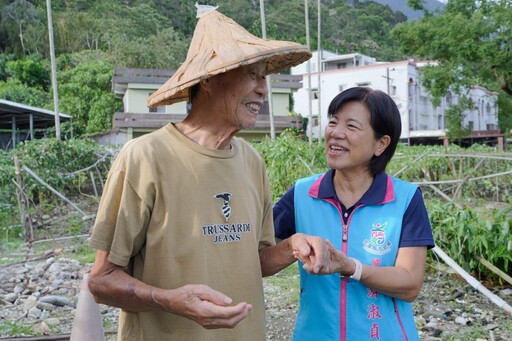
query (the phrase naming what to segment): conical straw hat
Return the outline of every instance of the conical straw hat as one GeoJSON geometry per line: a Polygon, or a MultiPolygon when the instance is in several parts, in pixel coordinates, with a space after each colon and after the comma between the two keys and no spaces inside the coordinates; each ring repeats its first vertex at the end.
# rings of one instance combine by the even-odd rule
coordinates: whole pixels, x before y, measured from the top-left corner
{"type": "Polygon", "coordinates": [[[288,41],[268,40],[259,38],[251,34],[234,21],[217,11],[213,10],[201,16],[197,23],[185,62],[181,65],[172,77],[159,89],[149,97],[148,104],[150,108],[189,100],[189,88],[204,79],[246,65],[262,61],[266,62],[266,73],[268,74],[297,65],[311,58],[311,53],[308,47],[288,41]]]}

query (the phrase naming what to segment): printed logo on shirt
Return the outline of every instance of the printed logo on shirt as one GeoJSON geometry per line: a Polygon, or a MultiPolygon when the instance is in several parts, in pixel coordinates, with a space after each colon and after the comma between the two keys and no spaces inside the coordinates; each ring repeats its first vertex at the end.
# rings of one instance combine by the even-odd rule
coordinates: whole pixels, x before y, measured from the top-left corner
{"type": "Polygon", "coordinates": [[[368,252],[377,255],[382,255],[390,252],[392,244],[390,241],[386,241],[386,233],[385,229],[387,225],[387,221],[383,223],[372,224],[372,229],[370,232],[370,238],[363,241],[363,248],[368,252]]]}
{"type": "Polygon", "coordinates": [[[232,194],[228,192],[222,192],[212,196],[217,199],[222,199],[222,206],[220,207],[220,211],[226,223],[206,225],[202,227],[202,235],[205,237],[213,237],[213,243],[221,243],[240,242],[242,238],[242,234],[251,232],[251,223],[229,223],[231,212],[230,202],[232,194]]]}
{"type": "Polygon", "coordinates": [[[240,224],[221,224],[207,225],[202,227],[202,234],[206,237],[212,235],[214,243],[219,243],[240,242],[242,238],[242,233],[251,233],[251,226],[247,223],[243,224],[239,223],[240,224]]]}
{"type": "Polygon", "coordinates": [[[231,193],[227,192],[224,192],[214,195],[214,198],[220,199],[224,200],[223,201],[221,209],[222,213],[225,218],[225,222],[228,223],[231,212],[230,201],[231,197],[231,193]]]}

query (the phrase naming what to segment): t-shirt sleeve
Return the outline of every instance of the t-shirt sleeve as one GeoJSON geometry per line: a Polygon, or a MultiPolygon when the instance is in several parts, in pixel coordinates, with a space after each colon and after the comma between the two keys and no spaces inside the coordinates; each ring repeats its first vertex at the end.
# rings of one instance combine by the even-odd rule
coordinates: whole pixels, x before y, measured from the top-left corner
{"type": "Polygon", "coordinates": [[[294,186],[292,186],[275,205],[273,209],[274,221],[275,237],[279,239],[283,240],[287,238],[296,233],[295,221],[294,198],[294,186]]]}
{"type": "Polygon", "coordinates": [[[109,261],[120,266],[127,266],[131,257],[138,253],[145,243],[145,236],[149,220],[150,214],[148,207],[143,201],[130,184],[123,169],[123,162],[122,157],[116,160],[109,173],[98,209],[96,219],[89,245],[95,249],[109,252],[109,261]]]}
{"type": "Polygon", "coordinates": [[[264,200],[262,228],[261,232],[261,236],[259,241],[258,250],[261,250],[266,247],[275,245],[274,231],[273,226],[272,196],[271,193],[269,180],[265,168],[263,168],[263,182],[264,200]]]}
{"type": "Polygon", "coordinates": [[[431,226],[420,188],[418,188],[415,193],[404,215],[402,225],[402,231],[400,241],[400,247],[427,246],[429,249],[435,247],[431,226]]]}

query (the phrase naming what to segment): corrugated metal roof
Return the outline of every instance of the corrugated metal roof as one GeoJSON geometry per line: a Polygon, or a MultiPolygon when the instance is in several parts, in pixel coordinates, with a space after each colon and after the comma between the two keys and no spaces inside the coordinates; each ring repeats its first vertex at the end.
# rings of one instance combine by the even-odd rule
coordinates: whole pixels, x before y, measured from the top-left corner
{"type": "MultiPolygon", "coordinates": [[[[30,114],[33,118],[33,129],[41,129],[50,127],[55,125],[55,116],[54,112],[46,109],[35,107],[2,99],[0,99],[0,129],[5,130],[11,130],[12,128],[13,116],[16,124],[16,129],[30,129],[30,114]]],[[[60,121],[68,121],[72,119],[71,116],[63,113],[59,113],[60,121]]]]}

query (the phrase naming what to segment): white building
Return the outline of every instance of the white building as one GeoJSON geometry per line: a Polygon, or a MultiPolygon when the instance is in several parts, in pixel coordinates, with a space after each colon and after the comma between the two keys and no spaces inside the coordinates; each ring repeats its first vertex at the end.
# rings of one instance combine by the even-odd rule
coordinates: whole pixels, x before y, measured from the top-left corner
{"type": "MultiPolygon", "coordinates": [[[[378,62],[373,58],[356,53],[345,55],[338,55],[322,49],[321,62],[321,73],[318,75],[318,51],[314,52],[309,62],[311,71],[309,77],[307,71],[307,62],[291,69],[293,75],[303,75],[303,87],[294,94],[294,111],[308,118],[310,110],[313,118],[312,127],[314,137],[323,136],[323,132],[327,122],[327,110],[331,100],[340,92],[348,88],[358,86],[366,86],[386,92],[394,99],[399,109],[402,120],[402,132],[401,139],[410,142],[419,142],[423,143],[425,139],[436,140],[445,137],[446,127],[444,113],[450,105],[458,103],[458,98],[450,93],[443,99],[438,107],[434,107],[427,91],[421,84],[421,68],[427,63],[413,60],[407,60],[395,62],[378,62]],[[311,87],[311,105],[308,91],[311,87]],[[320,78],[320,99],[318,88],[320,78]],[[322,115],[318,117],[319,110],[322,115]]],[[[477,109],[467,111],[463,123],[463,127],[469,127],[475,132],[498,130],[497,105],[497,95],[481,87],[475,87],[469,91],[477,109]]]]}

